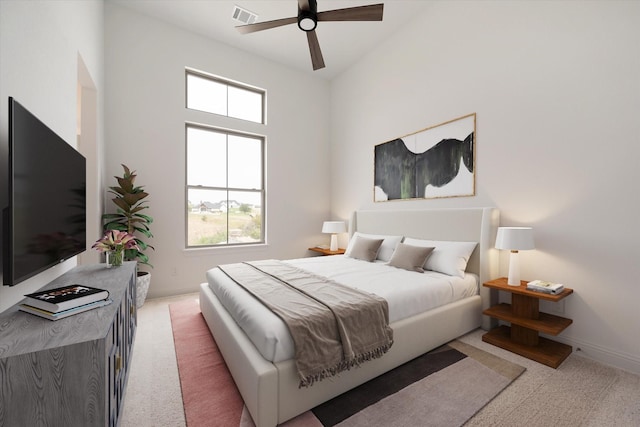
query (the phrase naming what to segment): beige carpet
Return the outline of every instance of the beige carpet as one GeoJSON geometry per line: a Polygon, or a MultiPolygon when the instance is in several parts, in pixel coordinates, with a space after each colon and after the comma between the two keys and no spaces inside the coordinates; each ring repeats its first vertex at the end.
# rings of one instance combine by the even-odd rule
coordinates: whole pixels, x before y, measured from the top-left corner
{"type": "MultiPolygon", "coordinates": [[[[484,331],[476,330],[459,339],[464,342],[527,368],[524,373],[469,421],[466,426],[585,426],[590,427],[611,426],[634,427],[640,426],[640,377],[593,361],[576,353],[572,354],[557,370],[545,366],[483,342],[481,337],[484,331]]],[[[121,427],[185,426],[183,410],[168,307],[170,303],[190,298],[197,299],[197,293],[185,296],[147,301],[139,311],[139,323],[130,372],[121,427]]]]}

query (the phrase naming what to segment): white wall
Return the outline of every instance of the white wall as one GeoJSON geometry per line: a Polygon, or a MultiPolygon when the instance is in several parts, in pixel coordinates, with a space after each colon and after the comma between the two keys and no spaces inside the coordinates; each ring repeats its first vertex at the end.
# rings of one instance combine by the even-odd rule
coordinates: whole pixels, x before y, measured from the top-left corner
{"type": "MultiPolygon", "coordinates": [[[[306,256],[308,247],[328,238],[320,234],[322,223],[329,216],[329,84],[325,82],[145,16],[124,7],[107,3],[105,7],[106,27],[105,62],[107,94],[106,109],[107,185],[112,185],[114,175],[122,176],[121,162],[138,172],[136,184],[144,185],[149,194],[149,214],[155,219],[151,229],[155,237],[150,242],[157,249],[149,253],[153,266],[149,298],[195,291],[205,279],[205,272],[219,264],[259,258],[286,258],[306,256]],[[268,100],[266,126],[255,125],[255,132],[267,136],[267,245],[253,248],[232,248],[185,251],[185,151],[184,130],[186,118],[184,84],[185,66],[194,68],[266,89],[268,100]]],[[[233,128],[234,119],[217,117],[219,126],[233,128]]],[[[113,209],[109,200],[106,209],[113,209]]]]}
{"type": "MultiPolygon", "coordinates": [[[[0,1],[0,144],[3,159],[2,172],[6,171],[6,163],[8,128],[8,97],[12,96],[71,145],[76,146],[77,92],[78,76],[78,56],[82,57],[100,95],[103,85],[103,1],[0,1]]],[[[12,288],[0,287],[0,312],[22,299],[23,294],[35,291],[75,265],[77,259],[73,258],[12,288]]],[[[101,103],[98,101],[98,144],[102,141],[101,131],[102,121],[101,103]]],[[[0,184],[3,206],[6,202],[6,177],[2,176],[0,184]]]]}
{"type": "MultiPolygon", "coordinates": [[[[335,217],[347,218],[352,210],[360,208],[386,209],[491,206],[500,208],[502,226],[530,225],[535,228],[536,250],[521,253],[522,276],[560,282],[576,291],[556,308],[575,321],[558,339],[581,348],[588,356],[640,373],[640,343],[638,339],[640,286],[638,206],[640,109],[640,3],[634,1],[618,2],[601,1],[581,2],[433,1],[426,12],[332,83],[332,209],[335,217]],[[473,112],[477,113],[477,148],[476,197],[373,203],[373,145],[473,112]]],[[[506,254],[501,261],[501,274],[507,276],[506,254]]]]}
{"type": "MultiPolygon", "coordinates": [[[[640,314],[635,306],[640,296],[637,240],[640,236],[636,218],[640,123],[640,32],[637,28],[640,2],[548,2],[433,2],[425,13],[336,80],[329,84],[110,4],[105,6],[106,62],[102,63],[103,7],[100,1],[0,1],[0,146],[5,146],[7,135],[7,96],[14,96],[71,144],[75,143],[77,70],[79,53],[98,88],[98,140],[102,142],[102,88],[108,89],[106,109],[106,185],[121,172],[120,162],[135,168],[151,195],[151,214],[155,217],[152,262],[156,265],[150,297],[194,291],[207,269],[217,264],[252,258],[305,256],[305,248],[327,238],[319,233],[321,222],[329,217],[346,220],[354,209],[496,206],[502,211],[502,225],[532,225],[535,229],[537,250],[521,253],[523,277],[561,281],[577,291],[557,308],[575,322],[558,338],[579,347],[590,356],[640,373],[640,341],[636,340],[640,314]],[[269,96],[268,153],[268,244],[265,248],[184,251],[184,66],[190,66],[266,88],[269,96]],[[477,196],[434,200],[373,203],[373,145],[472,112],[477,112],[477,196]]],[[[0,287],[0,311],[76,264],[72,260],[15,288],[0,287]]]]}

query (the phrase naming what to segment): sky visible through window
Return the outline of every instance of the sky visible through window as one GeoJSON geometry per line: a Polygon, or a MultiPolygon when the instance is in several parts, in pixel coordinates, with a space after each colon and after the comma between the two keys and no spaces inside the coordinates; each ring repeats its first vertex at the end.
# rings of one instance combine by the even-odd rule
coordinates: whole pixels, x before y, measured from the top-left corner
{"type": "Polygon", "coordinates": [[[221,115],[259,123],[263,123],[262,93],[238,87],[225,84],[211,79],[188,73],[187,76],[187,108],[199,110],[221,115]]]}
{"type": "MultiPolygon", "coordinates": [[[[227,134],[190,126],[187,129],[187,165],[187,184],[191,186],[224,187],[259,190],[262,186],[261,153],[261,139],[227,134]],[[227,139],[229,137],[229,152],[227,156],[227,139]],[[227,157],[229,167],[227,172],[227,157]],[[227,184],[227,173],[229,175],[227,184]]],[[[198,203],[202,201],[213,201],[206,198],[211,196],[211,190],[205,190],[189,189],[189,202],[198,203]]],[[[244,193],[243,199],[254,199],[253,205],[260,205],[260,193],[244,193]]]]}

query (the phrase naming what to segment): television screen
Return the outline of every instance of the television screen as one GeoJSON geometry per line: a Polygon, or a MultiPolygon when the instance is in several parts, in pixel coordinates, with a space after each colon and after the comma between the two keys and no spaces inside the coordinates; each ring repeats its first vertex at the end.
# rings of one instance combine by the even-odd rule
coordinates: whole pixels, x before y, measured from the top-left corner
{"type": "Polygon", "coordinates": [[[3,214],[3,280],[5,285],[13,286],[41,272],[86,250],[86,162],[84,157],[14,99],[9,97],[9,136],[8,193],[9,203],[3,214]]]}

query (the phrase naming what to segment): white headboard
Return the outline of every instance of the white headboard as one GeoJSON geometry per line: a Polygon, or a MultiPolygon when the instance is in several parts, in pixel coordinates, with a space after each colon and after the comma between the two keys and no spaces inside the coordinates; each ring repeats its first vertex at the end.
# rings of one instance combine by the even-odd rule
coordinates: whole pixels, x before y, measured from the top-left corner
{"type": "MultiPolygon", "coordinates": [[[[362,210],[354,212],[350,227],[350,235],[357,231],[364,233],[401,235],[408,237],[433,240],[470,241],[479,242],[472,255],[467,266],[467,271],[477,274],[481,284],[498,276],[498,252],[494,247],[496,234],[499,223],[499,211],[495,208],[461,208],[459,209],[399,210],[362,210]]],[[[482,306],[483,310],[497,303],[497,293],[480,285],[480,295],[483,301],[482,306]]],[[[489,316],[483,316],[483,329],[490,329],[490,320],[489,316]]]]}

